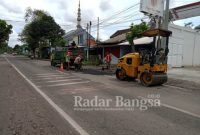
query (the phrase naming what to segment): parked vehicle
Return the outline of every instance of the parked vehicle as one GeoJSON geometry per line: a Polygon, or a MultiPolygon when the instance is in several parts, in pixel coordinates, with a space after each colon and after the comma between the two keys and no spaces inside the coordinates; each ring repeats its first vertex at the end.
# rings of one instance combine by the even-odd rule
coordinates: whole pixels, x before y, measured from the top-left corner
{"type": "Polygon", "coordinates": [[[15,52],[12,53],[13,57],[14,56],[18,54],[15,52]]]}
{"type": "Polygon", "coordinates": [[[79,47],[75,47],[69,46],[71,47],[63,47],[62,49],[58,50],[54,50],[51,55],[51,66],[57,66],[59,64],[63,63],[63,67],[66,68],[67,65],[66,60],[66,56],[69,52],[70,54],[70,66],[74,66],[74,61],[77,56],[80,55],[82,56],[82,61],[84,58],[84,52],[83,48],[79,47]]]}

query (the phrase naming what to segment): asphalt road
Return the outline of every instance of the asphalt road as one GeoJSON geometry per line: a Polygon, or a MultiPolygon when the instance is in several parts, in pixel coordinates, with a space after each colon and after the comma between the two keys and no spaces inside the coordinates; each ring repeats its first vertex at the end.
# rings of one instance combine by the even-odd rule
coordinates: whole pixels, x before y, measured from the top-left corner
{"type": "Polygon", "coordinates": [[[97,73],[97,76],[94,71],[84,70],[80,72],[68,71],[62,72],[58,71],[58,68],[50,67],[49,61],[31,60],[24,57],[2,56],[0,58],[0,113],[0,134],[3,135],[17,134],[30,135],[44,134],[57,135],[70,135],[68,134],[77,135],[126,135],[199,135],[200,131],[200,92],[199,88],[194,89],[182,88],[167,85],[147,88],[132,80],[122,81],[123,82],[116,80],[114,76],[110,75],[97,73]],[[116,97],[121,97],[127,101],[137,99],[137,101],[143,101],[146,99],[150,99],[160,101],[160,106],[149,107],[146,109],[140,107],[145,104],[139,104],[139,106],[124,107],[116,108],[116,97]],[[94,99],[96,97],[104,101],[107,99],[111,101],[108,107],[104,107],[96,105],[91,107],[87,101],[94,99]],[[78,102],[78,108],[75,104],[75,97],[86,99],[78,102]]]}

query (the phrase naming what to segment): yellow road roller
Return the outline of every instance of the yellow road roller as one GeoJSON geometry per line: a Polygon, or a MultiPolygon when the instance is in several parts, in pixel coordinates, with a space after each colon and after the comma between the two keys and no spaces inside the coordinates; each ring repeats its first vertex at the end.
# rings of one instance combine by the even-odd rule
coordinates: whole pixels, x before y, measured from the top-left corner
{"type": "Polygon", "coordinates": [[[161,85],[167,82],[167,67],[168,69],[167,61],[168,51],[169,53],[168,45],[169,37],[172,33],[171,31],[160,29],[151,29],[146,31],[141,34],[142,37],[150,37],[152,40],[152,42],[148,44],[134,45],[134,49],[135,51],[124,56],[120,58],[119,58],[116,71],[116,78],[120,80],[124,80],[125,78],[130,77],[135,79],[139,79],[141,83],[145,86],[161,85]],[[162,38],[165,38],[164,43],[166,44],[161,44],[162,38]]]}

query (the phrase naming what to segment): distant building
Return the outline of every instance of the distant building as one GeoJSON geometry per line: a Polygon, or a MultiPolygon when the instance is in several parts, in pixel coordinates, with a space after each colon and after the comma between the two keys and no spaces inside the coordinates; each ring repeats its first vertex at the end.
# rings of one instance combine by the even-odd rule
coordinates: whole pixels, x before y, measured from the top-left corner
{"type": "Polygon", "coordinates": [[[74,30],[72,30],[68,32],[64,35],[64,38],[67,42],[69,46],[74,40],[75,42],[78,46],[82,46],[87,47],[87,45],[93,46],[97,43],[95,43],[95,38],[89,34],[86,30],[87,29],[83,29],[81,25],[81,16],[80,1],[79,2],[78,12],[77,16],[78,14],[77,19],[77,28],[74,30]]]}
{"type": "Polygon", "coordinates": [[[118,58],[119,58],[126,54],[131,52],[131,47],[126,38],[126,34],[131,31],[129,30],[131,29],[121,29],[123,30],[118,30],[110,36],[110,39],[108,39],[100,43],[99,47],[101,48],[102,58],[104,58],[106,56],[107,52],[110,52],[112,56],[112,60],[111,62],[112,64],[116,64],[118,62],[118,58]]]}
{"type": "MultiPolygon", "coordinates": [[[[200,37],[200,32],[193,30],[193,29],[175,25],[173,24],[169,24],[169,30],[173,32],[169,39],[169,48],[168,61],[168,65],[171,67],[175,67],[194,66],[200,66],[200,37]]],[[[112,64],[116,64],[119,57],[121,57],[126,54],[131,52],[131,47],[129,43],[126,39],[126,35],[127,31],[125,30],[119,30],[112,35],[111,34],[110,39],[104,41],[98,46],[101,47],[102,52],[102,56],[105,57],[106,53],[106,52],[110,52],[112,55],[112,60],[113,58],[112,64]]],[[[135,39],[134,42],[135,48],[140,45],[148,45],[153,43],[153,39],[146,37],[141,37],[143,38],[135,39]]]]}
{"type": "Polygon", "coordinates": [[[89,41],[90,41],[90,45],[93,46],[97,43],[95,43],[95,38],[93,36],[89,35],[89,34],[86,30],[81,27],[82,28],[75,29],[77,30],[72,30],[66,33],[64,37],[64,38],[67,42],[69,46],[74,40],[75,42],[78,46],[85,46],[89,45],[89,41]]]}

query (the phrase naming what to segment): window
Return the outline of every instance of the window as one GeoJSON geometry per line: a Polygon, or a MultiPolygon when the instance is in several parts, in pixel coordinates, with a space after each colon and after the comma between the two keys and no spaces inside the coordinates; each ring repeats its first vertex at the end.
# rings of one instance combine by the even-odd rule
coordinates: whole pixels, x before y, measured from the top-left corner
{"type": "Polygon", "coordinates": [[[78,44],[81,45],[83,44],[83,35],[79,35],[78,38],[78,44]]]}
{"type": "Polygon", "coordinates": [[[132,64],[132,58],[127,58],[126,63],[130,65],[132,64]]]}

